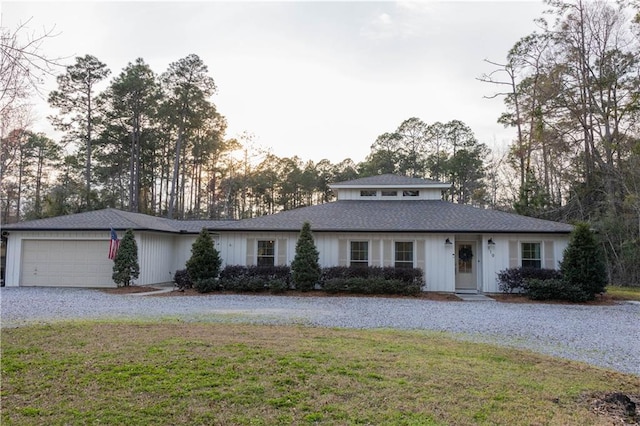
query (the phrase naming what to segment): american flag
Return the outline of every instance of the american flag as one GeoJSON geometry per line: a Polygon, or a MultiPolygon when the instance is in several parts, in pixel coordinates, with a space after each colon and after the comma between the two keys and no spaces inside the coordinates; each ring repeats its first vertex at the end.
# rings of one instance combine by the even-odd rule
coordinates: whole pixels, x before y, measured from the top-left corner
{"type": "Polygon", "coordinates": [[[116,256],[119,246],[120,240],[118,239],[116,231],[112,228],[111,229],[111,233],[109,249],[108,258],[112,260],[114,260],[116,256]]]}

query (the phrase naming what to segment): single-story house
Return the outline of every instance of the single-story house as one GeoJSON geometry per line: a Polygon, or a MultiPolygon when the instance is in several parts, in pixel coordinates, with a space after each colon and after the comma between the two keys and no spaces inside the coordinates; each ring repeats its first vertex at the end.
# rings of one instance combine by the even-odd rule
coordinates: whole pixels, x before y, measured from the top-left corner
{"type": "Polygon", "coordinates": [[[547,268],[557,268],[568,243],[571,225],[442,201],[442,193],[450,185],[430,180],[391,175],[380,175],[329,185],[337,195],[337,201],[239,221],[175,220],[109,209],[18,223],[3,227],[3,234],[7,239],[6,286],[66,286],[115,287],[111,277],[113,262],[107,257],[111,227],[121,235],[125,229],[134,229],[139,252],[140,276],[135,284],[148,285],[170,282],[176,270],[184,268],[192,245],[203,226],[211,232],[224,265],[290,265],[294,257],[297,238],[304,222],[310,222],[322,266],[368,265],[373,266],[416,267],[424,271],[425,291],[456,292],[498,292],[497,273],[506,268],[520,266],[547,268]]]}

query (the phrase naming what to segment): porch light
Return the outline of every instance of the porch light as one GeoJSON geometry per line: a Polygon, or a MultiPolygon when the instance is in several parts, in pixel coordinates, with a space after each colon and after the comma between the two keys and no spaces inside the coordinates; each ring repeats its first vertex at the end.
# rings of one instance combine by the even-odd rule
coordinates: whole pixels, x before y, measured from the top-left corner
{"type": "Polygon", "coordinates": [[[495,255],[495,250],[496,244],[491,237],[488,241],[488,248],[493,258],[495,255]]]}
{"type": "Polygon", "coordinates": [[[446,238],[445,242],[445,246],[447,246],[447,247],[452,245],[452,243],[449,238],[446,238]]]}

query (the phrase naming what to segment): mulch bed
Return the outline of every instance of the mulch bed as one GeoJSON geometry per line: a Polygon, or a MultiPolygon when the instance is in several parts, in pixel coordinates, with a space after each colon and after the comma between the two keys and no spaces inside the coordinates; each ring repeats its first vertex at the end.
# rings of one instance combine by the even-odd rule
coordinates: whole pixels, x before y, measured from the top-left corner
{"type": "MultiPolygon", "coordinates": [[[[267,292],[245,293],[241,293],[245,295],[263,295],[309,297],[371,297],[400,298],[439,301],[443,301],[460,302],[461,300],[455,295],[451,293],[425,292],[415,296],[389,295],[368,295],[340,293],[336,294],[322,291],[311,291],[307,292],[293,291],[288,291],[284,293],[273,294],[267,292]]],[[[597,296],[596,300],[582,303],[571,303],[563,301],[537,301],[531,300],[522,295],[516,294],[489,294],[488,296],[502,303],[551,304],[563,304],[605,306],[608,305],[614,305],[620,301],[610,295],[604,294],[597,296]]],[[[183,291],[174,290],[170,292],[161,293],[153,296],[160,297],[209,296],[224,294],[229,295],[239,293],[226,291],[219,291],[208,293],[200,293],[193,289],[187,289],[183,291]]],[[[158,290],[158,288],[146,286],[136,286],[132,286],[107,289],[102,290],[107,293],[121,295],[150,292],[158,290]]]]}

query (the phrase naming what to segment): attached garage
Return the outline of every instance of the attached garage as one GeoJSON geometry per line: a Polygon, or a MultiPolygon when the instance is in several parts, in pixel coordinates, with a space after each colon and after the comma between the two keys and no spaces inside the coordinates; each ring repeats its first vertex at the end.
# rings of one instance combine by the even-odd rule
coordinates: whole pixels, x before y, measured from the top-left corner
{"type": "Polygon", "coordinates": [[[113,287],[112,274],[113,262],[107,258],[108,241],[78,240],[22,240],[22,257],[20,279],[20,286],[86,287],[113,287]]]}

